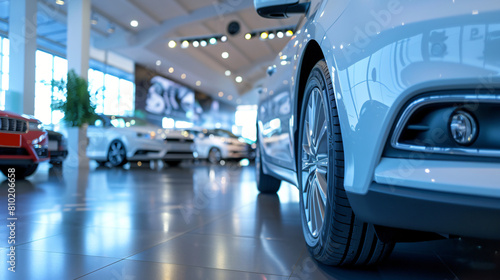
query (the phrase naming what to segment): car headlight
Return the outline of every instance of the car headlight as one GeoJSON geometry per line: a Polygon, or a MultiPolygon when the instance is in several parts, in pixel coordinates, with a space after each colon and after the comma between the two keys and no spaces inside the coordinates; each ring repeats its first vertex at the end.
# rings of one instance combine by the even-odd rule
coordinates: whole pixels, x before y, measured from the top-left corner
{"type": "Polygon", "coordinates": [[[32,131],[43,131],[44,129],[42,124],[41,123],[29,122],[29,130],[32,131]]]}

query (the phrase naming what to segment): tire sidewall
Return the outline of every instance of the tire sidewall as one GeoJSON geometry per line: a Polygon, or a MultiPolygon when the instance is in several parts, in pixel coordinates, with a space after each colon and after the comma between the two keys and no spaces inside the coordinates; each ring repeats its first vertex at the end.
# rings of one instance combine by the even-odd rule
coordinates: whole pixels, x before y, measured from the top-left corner
{"type": "Polygon", "coordinates": [[[329,230],[325,230],[331,226],[330,223],[334,205],[335,190],[334,185],[334,156],[335,156],[331,141],[333,130],[330,100],[331,93],[328,90],[328,85],[324,74],[321,68],[317,64],[311,72],[306,85],[300,113],[300,121],[298,139],[297,168],[297,172],[300,196],[300,204],[301,220],[304,237],[307,245],[312,254],[316,257],[321,255],[324,248],[325,241],[329,239],[329,230]],[[310,96],[314,88],[320,88],[321,96],[323,100],[328,126],[328,153],[329,161],[327,183],[328,188],[327,193],[327,204],[325,210],[325,216],[322,227],[318,236],[314,237],[310,231],[306,221],[302,188],[302,155],[303,131],[305,124],[305,114],[310,96]]]}

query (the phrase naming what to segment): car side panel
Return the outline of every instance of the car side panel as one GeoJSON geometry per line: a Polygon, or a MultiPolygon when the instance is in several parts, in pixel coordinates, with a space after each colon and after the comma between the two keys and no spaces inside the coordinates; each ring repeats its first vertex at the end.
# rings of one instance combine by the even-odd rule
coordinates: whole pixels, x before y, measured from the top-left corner
{"type": "MultiPolygon", "coordinates": [[[[374,175],[375,168],[380,162],[381,154],[390,130],[400,109],[411,98],[426,91],[448,89],[469,89],[473,92],[477,89],[487,89],[500,85],[500,77],[499,52],[485,52],[498,44],[498,34],[500,30],[500,5],[498,1],[433,1],[429,0],[415,1],[404,0],[374,1],[352,0],[340,18],[327,32],[321,46],[326,57],[328,66],[335,79],[335,90],[344,141],[345,169],[345,187],[347,192],[362,194],[367,192],[374,175]]],[[[402,171],[409,168],[409,173],[417,169],[401,166],[402,171]]]]}

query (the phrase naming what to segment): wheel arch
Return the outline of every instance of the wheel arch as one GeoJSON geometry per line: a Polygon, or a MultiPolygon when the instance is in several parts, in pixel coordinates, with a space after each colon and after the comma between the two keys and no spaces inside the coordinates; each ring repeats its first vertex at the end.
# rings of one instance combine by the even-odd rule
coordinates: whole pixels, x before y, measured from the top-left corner
{"type": "Polygon", "coordinates": [[[300,121],[300,112],[302,105],[305,89],[309,75],[312,70],[318,61],[325,58],[325,57],[319,43],[314,40],[310,40],[307,45],[302,55],[302,58],[299,64],[299,70],[297,75],[297,79],[298,85],[296,92],[296,101],[294,107],[294,116],[295,120],[294,125],[294,133],[293,131],[295,160],[297,160],[298,150],[298,125],[300,121]]]}

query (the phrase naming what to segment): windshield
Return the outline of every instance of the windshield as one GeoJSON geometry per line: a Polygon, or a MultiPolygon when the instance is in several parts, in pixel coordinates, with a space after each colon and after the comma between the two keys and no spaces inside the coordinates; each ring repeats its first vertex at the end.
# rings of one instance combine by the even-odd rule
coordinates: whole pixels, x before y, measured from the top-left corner
{"type": "Polygon", "coordinates": [[[231,132],[227,130],[220,129],[216,129],[212,131],[209,132],[212,134],[214,134],[222,137],[237,138],[239,137],[237,136],[231,132]]]}

